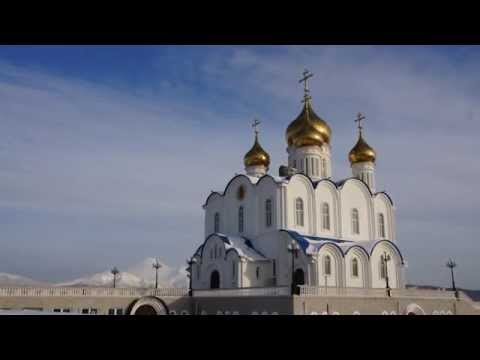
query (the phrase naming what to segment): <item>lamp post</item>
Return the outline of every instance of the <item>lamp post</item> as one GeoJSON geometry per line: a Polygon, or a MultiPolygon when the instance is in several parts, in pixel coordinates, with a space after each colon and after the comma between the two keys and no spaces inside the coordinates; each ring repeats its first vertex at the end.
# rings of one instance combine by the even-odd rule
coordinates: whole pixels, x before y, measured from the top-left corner
{"type": "Polygon", "coordinates": [[[111,272],[113,276],[113,288],[117,287],[116,286],[116,276],[119,272],[120,271],[116,268],[118,267],[113,267],[111,270],[111,272]]]}
{"type": "Polygon", "coordinates": [[[292,255],[292,272],[291,276],[292,276],[291,290],[291,294],[294,295],[295,293],[296,288],[295,283],[295,275],[294,260],[297,255],[299,248],[299,247],[296,241],[294,240],[292,240],[290,244],[289,244],[287,248],[288,250],[292,255]]]}
{"type": "Polygon", "coordinates": [[[159,263],[158,259],[155,259],[155,261],[152,266],[155,270],[155,289],[159,288],[158,287],[158,270],[163,266],[159,263]]]}
{"type": "Polygon", "coordinates": [[[451,257],[446,264],[447,267],[450,268],[451,272],[452,284],[452,290],[454,291],[455,295],[455,296],[458,300],[458,291],[456,288],[454,278],[454,274],[453,270],[457,265],[453,259],[452,261],[451,257]]]}
{"type": "Polygon", "coordinates": [[[384,251],[383,257],[382,257],[385,268],[385,269],[386,289],[388,298],[389,297],[391,297],[390,287],[389,286],[388,267],[388,261],[392,260],[391,259],[390,255],[385,252],[384,251]]]}
{"type": "Polygon", "coordinates": [[[187,258],[187,263],[188,267],[187,269],[188,273],[187,275],[189,278],[189,296],[193,296],[192,282],[193,274],[193,269],[192,265],[197,263],[197,259],[195,258],[193,258],[189,260],[187,258]]]}

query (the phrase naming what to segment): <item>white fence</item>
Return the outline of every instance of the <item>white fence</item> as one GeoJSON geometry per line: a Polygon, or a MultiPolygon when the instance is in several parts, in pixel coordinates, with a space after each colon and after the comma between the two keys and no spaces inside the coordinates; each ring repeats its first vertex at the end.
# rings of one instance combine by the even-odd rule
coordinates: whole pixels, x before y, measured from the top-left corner
{"type": "Polygon", "coordinates": [[[197,290],[193,290],[193,296],[198,297],[226,297],[249,296],[286,296],[290,295],[290,287],[266,287],[264,288],[251,288],[229,289],[219,289],[197,290]]]}
{"type": "Polygon", "coordinates": [[[46,288],[24,287],[4,287],[0,289],[0,297],[131,297],[154,296],[184,296],[188,295],[188,289],[182,288],[164,288],[152,289],[130,288],[95,288],[91,287],[87,288],[83,287],[56,287],[46,288]]]}
{"type": "MultiPolygon", "coordinates": [[[[316,296],[361,297],[387,297],[387,293],[386,289],[376,288],[342,288],[330,287],[300,286],[300,296],[316,296]]],[[[391,297],[398,298],[406,297],[425,298],[438,298],[455,299],[454,291],[419,289],[391,289],[390,291],[391,297]]]]}

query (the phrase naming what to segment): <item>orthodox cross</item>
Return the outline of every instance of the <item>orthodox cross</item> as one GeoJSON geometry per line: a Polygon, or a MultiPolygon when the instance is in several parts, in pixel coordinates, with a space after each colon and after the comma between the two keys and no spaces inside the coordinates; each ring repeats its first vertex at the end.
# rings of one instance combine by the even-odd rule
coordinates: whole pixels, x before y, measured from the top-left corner
{"type": "Polygon", "coordinates": [[[252,126],[254,129],[255,135],[259,134],[258,133],[258,129],[257,128],[260,123],[261,123],[258,119],[254,119],[254,123],[253,121],[252,126]]]}
{"type": "Polygon", "coordinates": [[[312,75],[315,75],[308,70],[306,68],[303,73],[303,78],[299,80],[299,83],[304,83],[304,98],[305,100],[310,99],[309,94],[308,96],[309,91],[308,86],[308,79],[314,76],[312,75]]]}
{"type": "Polygon", "coordinates": [[[363,114],[359,112],[357,115],[357,119],[353,120],[358,123],[358,124],[359,133],[361,134],[363,126],[362,128],[361,124],[361,120],[362,121],[366,118],[363,114]]]}

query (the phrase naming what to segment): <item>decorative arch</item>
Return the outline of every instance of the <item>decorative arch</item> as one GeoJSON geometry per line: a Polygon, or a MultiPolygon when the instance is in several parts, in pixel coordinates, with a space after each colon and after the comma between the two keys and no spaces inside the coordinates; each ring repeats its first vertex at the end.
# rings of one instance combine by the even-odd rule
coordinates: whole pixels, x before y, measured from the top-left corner
{"type": "Polygon", "coordinates": [[[425,312],[418,304],[414,303],[410,303],[405,309],[404,313],[407,315],[425,315],[425,312]]]}
{"type": "Polygon", "coordinates": [[[318,280],[321,285],[323,280],[324,274],[324,256],[330,256],[331,260],[333,259],[330,264],[331,268],[335,270],[334,274],[335,276],[334,278],[335,286],[343,286],[344,282],[343,270],[344,266],[344,258],[343,253],[340,247],[333,243],[323,243],[318,249],[318,264],[320,268],[319,274],[322,274],[318,280]]]}
{"type": "Polygon", "coordinates": [[[137,315],[137,311],[140,314],[151,315],[166,315],[170,313],[168,307],[163,300],[157,297],[151,296],[146,296],[134,301],[127,310],[130,315],[137,315]],[[145,310],[145,312],[141,310],[145,310]]]}

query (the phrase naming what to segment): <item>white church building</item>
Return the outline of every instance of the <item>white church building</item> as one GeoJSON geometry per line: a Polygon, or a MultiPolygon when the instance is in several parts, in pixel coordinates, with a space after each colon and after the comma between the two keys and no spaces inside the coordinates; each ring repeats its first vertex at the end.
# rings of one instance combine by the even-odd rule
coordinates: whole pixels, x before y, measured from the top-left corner
{"type": "Polygon", "coordinates": [[[292,291],[298,291],[298,285],[341,288],[387,288],[401,288],[405,286],[404,272],[405,262],[396,240],[394,205],[390,195],[375,188],[375,150],[367,144],[362,133],[363,115],[358,114],[358,139],[348,156],[353,176],[346,179],[334,179],[332,171],[331,148],[332,131],[327,123],[314,112],[307,82],[312,75],[306,71],[303,79],[305,92],[302,111],[286,130],[288,166],[281,166],[277,177],[269,173],[270,155],[260,146],[257,129],[258,121],[254,122],[255,132],[254,146],[244,156],[245,173],[235,176],[227,183],[223,192],[212,192],[207,198],[203,207],[205,212],[205,224],[204,241],[192,256],[191,275],[192,289],[225,289],[280,286],[292,286],[292,291]]]}

